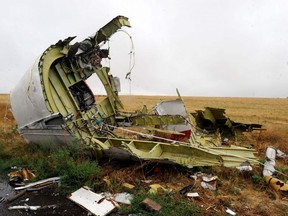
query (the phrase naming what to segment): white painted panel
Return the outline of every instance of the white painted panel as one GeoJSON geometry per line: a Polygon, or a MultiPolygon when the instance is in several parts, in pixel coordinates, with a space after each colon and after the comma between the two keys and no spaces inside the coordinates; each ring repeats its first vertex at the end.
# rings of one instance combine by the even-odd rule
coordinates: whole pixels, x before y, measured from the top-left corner
{"type": "Polygon", "coordinates": [[[38,69],[39,59],[37,59],[34,64],[24,75],[14,89],[10,92],[10,99],[12,111],[14,117],[20,129],[25,126],[48,117],[52,115],[47,108],[45,102],[41,83],[40,78],[39,70],[38,69]]]}
{"type": "Polygon", "coordinates": [[[119,205],[114,201],[109,199],[109,200],[99,194],[97,194],[85,187],[83,187],[72,193],[70,197],[68,197],[68,198],[89,211],[93,214],[99,216],[104,216],[110,213],[113,209],[117,207],[119,205]]]}

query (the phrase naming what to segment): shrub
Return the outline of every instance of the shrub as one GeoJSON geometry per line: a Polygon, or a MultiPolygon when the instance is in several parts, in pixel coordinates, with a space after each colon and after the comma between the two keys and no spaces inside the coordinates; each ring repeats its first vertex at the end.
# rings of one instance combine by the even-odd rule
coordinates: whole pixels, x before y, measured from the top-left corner
{"type": "Polygon", "coordinates": [[[61,176],[62,178],[62,184],[64,188],[70,191],[85,185],[92,186],[93,182],[100,174],[100,169],[98,166],[97,161],[92,161],[84,159],[77,159],[73,158],[67,150],[61,150],[54,152],[51,156],[51,160],[54,164],[54,175],[61,176]]]}

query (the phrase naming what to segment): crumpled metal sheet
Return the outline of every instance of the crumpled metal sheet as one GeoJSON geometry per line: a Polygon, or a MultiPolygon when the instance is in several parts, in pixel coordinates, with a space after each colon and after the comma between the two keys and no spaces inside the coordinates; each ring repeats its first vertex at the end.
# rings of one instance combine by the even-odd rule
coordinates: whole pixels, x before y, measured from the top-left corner
{"type": "Polygon", "coordinates": [[[104,216],[108,214],[114,210],[118,205],[114,200],[105,198],[105,197],[99,194],[92,192],[89,188],[85,187],[81,187],[81,188],[74,192],[69,195],[68,198],[69,199],[77,204],[90,212],[94,215],[100,216],[104,216]]]}
{"type": "Polygon", "coordinates": [[[272,147],[268,147],[266,150],[266,160],[264,164],[263,175],[264,176],[272,176],[275,171],[275,168],[274,168],[276,164],[276,149],[272,147]]]}
{"type": "MultiPolygon", "coordinates": [[[[153,108],[156,113],[160,115],[179,115],[183,117],[188,121],[188,115],[186,111],[185,107],[182,100],[178,99],[177,100],[165,101],[163,101],[155,105],[153,108]]],[[[191,128],[192,128],[190,124],[183,124],[181,125],[167,125],[163,127],[163,128],[167,130],[180,132],[185,131],[191,130],[191,128]]]]}

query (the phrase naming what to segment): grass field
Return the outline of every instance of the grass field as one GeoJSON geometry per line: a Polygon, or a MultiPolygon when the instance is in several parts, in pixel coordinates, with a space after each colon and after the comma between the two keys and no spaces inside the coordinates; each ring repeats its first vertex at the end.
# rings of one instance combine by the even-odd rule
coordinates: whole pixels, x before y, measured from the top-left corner
{"type": "MultiPolygon", "coordinates": [[[[288,204],[287,200],[276,200],[271,191],[263,180],[262,175],[262,166],[255,167],[253,171],[249,173],[242,173],[236,169],[232,169],[215,167],[197,171],[209,172],[219,177],[218,188],[216,191],[205,191],[199,186],[195,186],[195,190],[200,194],[201,199],[188,201],[199,207],[205,215],[225,215],[224,211],[225,207],[229,207],[241,215],[287,215],[288,204]]],[[[237,122],[262,124],[266,130],[261,132],[257,131],[247,135],[247,138],[255,143],[255,149],[259,152],[258,157],[262,162],[265,156],[265,151],[267,146],[273,146],[278,148],[288,154],[288,99],[272,98],[237,98],[183,97],[188,112],[193,112],[196,110],[206,107],[224,108],[228,117],[237,122]]],[[[27,146],[23,139],[19,136],[16,130],[16,123],[10,110],[9,103],[9,95],[0,95],[0,143],[3,147],[5,152],[13,152],[14,149],[20,146],[27,146]]],[[[124,180],[137,185],[139,180],[143,178],[143,173],[134,171],[138,169],[136,164],[116,170],[110,164],[102,167],[102,176],[105,176],[115,183],[113,190],[115,191],[124,180]]],[[[179,171],[173,168],[161,167],[162,173],[158,175],[157,173],[149,177],[157,183],[177,190],[186,185],[191,181],[186,171],[179,171]]],[[[156,96],[120,96],[126,111],[141,110],[144,104],[150,109],[160,100],[175,99],[178,97],[156,96]]],[[[276,168],[288,175],[288,170],[287,159],[276,161],[276,168]]],[[[288,180],[286,176],[277,176],[283,180],[288,180]]],[[[101,100],[102,96],[96,96],[96,102],[101,100]]]]}

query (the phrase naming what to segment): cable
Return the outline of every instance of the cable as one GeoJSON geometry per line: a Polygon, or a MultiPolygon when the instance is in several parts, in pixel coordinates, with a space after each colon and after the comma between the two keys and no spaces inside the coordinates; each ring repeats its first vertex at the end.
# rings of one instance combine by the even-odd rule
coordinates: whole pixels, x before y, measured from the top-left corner
{"type": "Polygon", "coordinates": [[[135,65],[135,52],[133,40],[131,35],[126,31],[122,29],[121,29],[117,31],[122,32],[126,34],[127,34],[130,39],[131,43],[131,51],[129,53],[130,57],[129,66],[128,74],[127,72],[125,79],[127,79],[131,81],[131,73],[135,65]],[[133,65],[132,63],[133,60],[133,65]]]}
{"type": "Polygon", "coordinates": [[[171,142],[174,143],[172,142],[176,143],[175,142],[184,144],[188,144],[189,143],[178,141],[177,141],[165,138],[156,136],[155,135],[147,134],[140,132],[135,131],[127,129],[123,129],[125,128],[109,125],[107,125],[115,129],[119,129],[124,131],[136,134],[149,138],[155,138],[171,142]]]}
{"type": "Polygon", "coordinates": [[[125,77],[125,79],[128,79],[129,81],[129,96],[133,95],[132,94],[132,85],[131,74],[133,69],[135,65],[135,52],[133,40],[131,35],[126,31],[122,29],[121,29],[117,31],[122,32],[126,34],[127,34],[130,39],[131,43],[131,51],[129,53],[130,58],[129,62],[129,66],[128,71],[125,77]]]}

